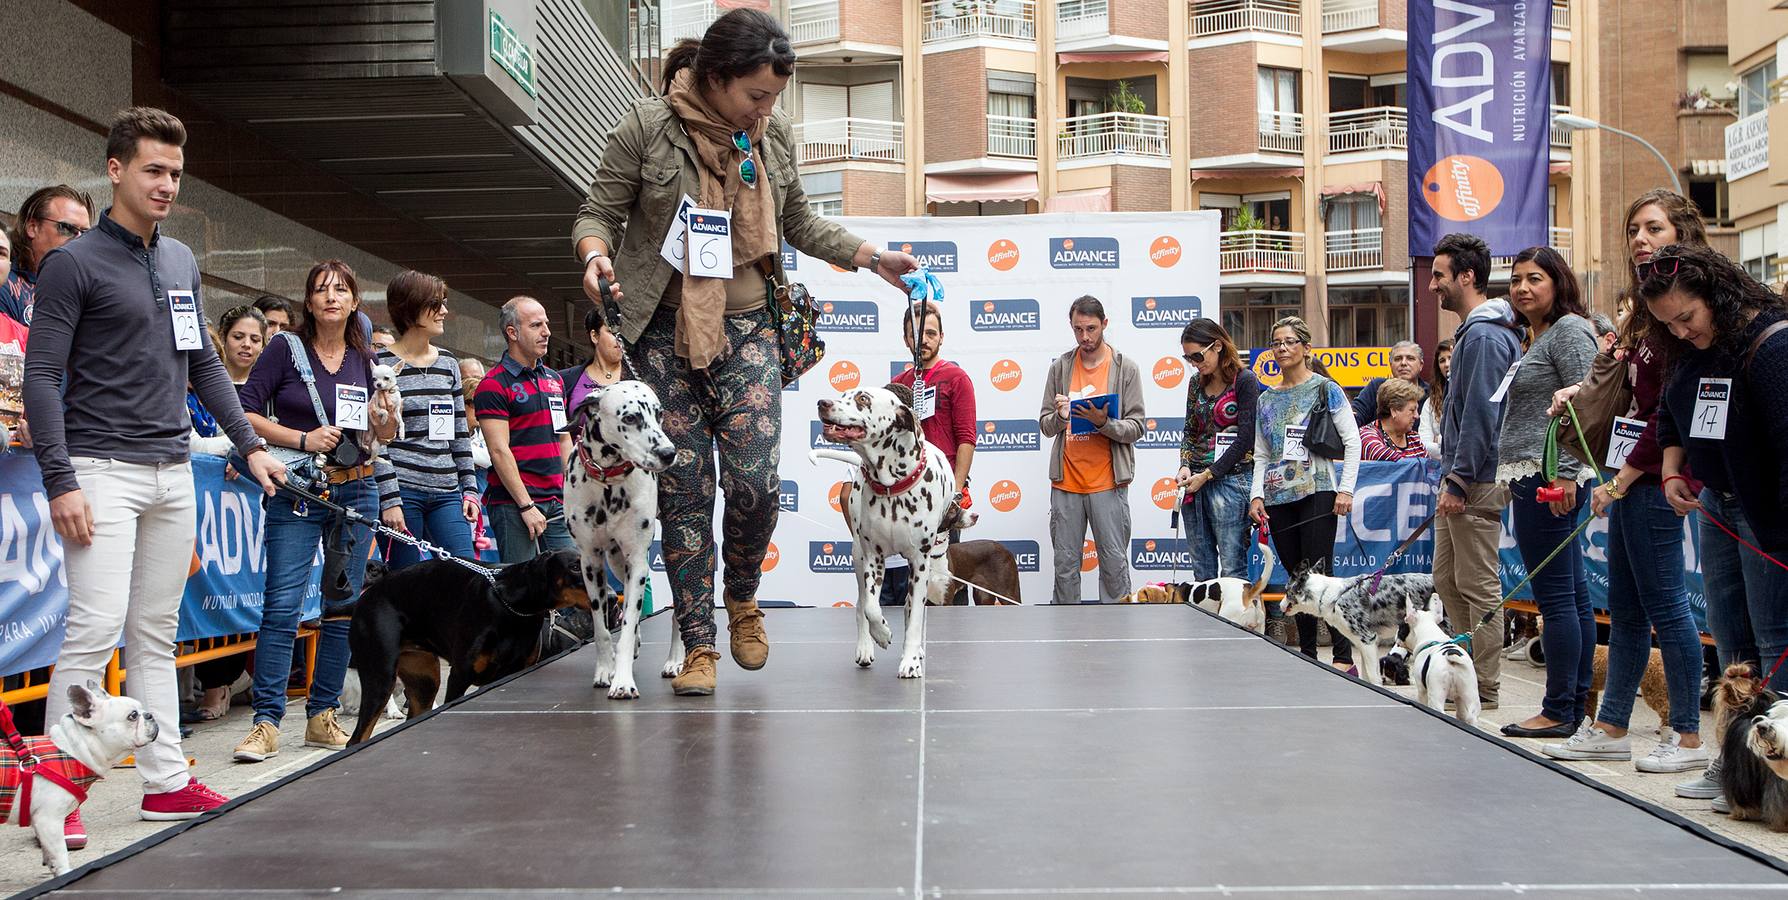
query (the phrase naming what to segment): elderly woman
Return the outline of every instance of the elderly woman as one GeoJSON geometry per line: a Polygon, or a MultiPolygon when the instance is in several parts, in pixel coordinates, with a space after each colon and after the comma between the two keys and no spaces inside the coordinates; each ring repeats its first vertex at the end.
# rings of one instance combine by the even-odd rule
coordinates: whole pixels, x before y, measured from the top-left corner
{"type": "Polygon", "coordinates": [[[1422,389],[1415,384],[1401,379],[1389,379],[1380,386],[1377,396],[1377,409],[1375,419],[1361,429],[1362,458],[1382,461],[1425,457],[1427,452],[1415,427],[1422,399],[1422,389]]]}

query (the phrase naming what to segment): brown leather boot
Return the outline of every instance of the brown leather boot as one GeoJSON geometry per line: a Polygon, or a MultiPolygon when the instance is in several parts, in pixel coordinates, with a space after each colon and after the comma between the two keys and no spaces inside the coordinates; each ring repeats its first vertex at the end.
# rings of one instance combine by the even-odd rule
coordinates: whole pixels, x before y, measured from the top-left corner
{"type": "Polygon", "coordinates": [[[716,673],[715,662],[719,659],[719,655],[712,647],[703,646],[690,649],[687,653],[682,672],[672,680],[673,692],[677,695],[707,696],[713,694],[716,686],[716,673]]]}
{"type": "Polygon", "coordinates": [[[763,614],[754,600],[736,601],[727,596],[724,601],[728,616],[727,626],[729,631],[732,657],[739,666],[747,670],[759,670],[766,664],[769,647],[763,624],[763,614]]]}

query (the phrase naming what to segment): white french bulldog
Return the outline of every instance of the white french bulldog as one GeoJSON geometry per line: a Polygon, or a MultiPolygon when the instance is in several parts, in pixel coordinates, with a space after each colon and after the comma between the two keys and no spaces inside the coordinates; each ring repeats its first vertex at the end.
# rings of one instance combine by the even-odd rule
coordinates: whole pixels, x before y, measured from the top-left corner
{"type": "MultiPolygon", "coordinates": [[[[99,682],[90,680],[84,685],[71,685],[68,690],[72,711],[49,728],[49,740],[58,749],[96,773],[103,774],[130,754],[156,740],[160,725],[134,698],[109,696],[99,682]]],[[[79,806],[75,795],[39,774],[32,783],[29,812],[31,825],[42,850],[44,864],[58,876],[71,870],[64,832],[64,820],[79,806]]],[[[15,802],[0,825],[13,824],[20,814],[19,804],[15,802]]],[[[9,754],[12,750],[0,741],[0,749],[9,754]]]]}

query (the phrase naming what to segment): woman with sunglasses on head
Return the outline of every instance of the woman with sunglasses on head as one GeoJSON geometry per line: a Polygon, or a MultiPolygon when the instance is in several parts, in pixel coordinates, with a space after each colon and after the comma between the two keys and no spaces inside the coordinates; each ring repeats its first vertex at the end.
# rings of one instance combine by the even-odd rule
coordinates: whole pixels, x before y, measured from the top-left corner
{"type": "MultiPolygon", "coordinates": [[[[1339,517],[1351,513],[1361,447],[1355,415],[1340,386],[1326,376],[1324,365],[1310,353],[1311,332],[1303,319],[1290,315],[1274,323],[1271,348],[1281,373],[1280,385],[1263,390],[1258,403],[1249,518],[1268,527],[1279,560],[1289,574],[1309,570],[1330,573],[1339,517]],[[1345,447],[1342,460],[1330,460],[1314,454],[1303,440],[1318,416],[1329,416],[1345,447]]],[[[1317,618],[1300,612],[1296,617],[1300,652],[1311,658],[1317,658],[1317,618]]],[[[1332,662],[1339,668],[1353,667],[1351,645],[1338,634],[1332,634],[1332,662]]]]}
{"type": "Polygon", "coordinates": [[[1578,542],[1571,538],[1585,494],[1577,486],[1594,475],[1568,454],[1560,454],[1556,476],[1548,481],[1541,467],[1549,421],[1547,411],[1554,393],[1585,378],[1596,352],[1596,339],[1585,311],[1576,277],[1560,254],[1549,247],[1530,247],[1516,255],[1511,277],[1510,304],[1526,332],[1526,349],[1497,392],[1503,402],[1503,420],[1499,436],[1497,481],[1509,483],[1514,536],[1523,562],[1534,575],[1529,585],[1545,625],[1541,638],[1547,664],[1547,684],[1540,714],[1502,728],[1504,735],[1523,737],[1570,737],[1579,730],[1590,684],[1596,633],[1578,542]],[[1561,543],[1567,546],[1542,568],[1541,564],[1561,543]]]}
{"type": "MultiPolygon", "coordinates": [[[[1710,757],[1699,736],[1698,684],[1702,666],[1701,645],[1684,582],[1683,524],[1666,500],[1661,482],[1663,459],[1656,420],[1665,375],[1660,344],[1669,338],[1650,327],[1649,319],[1626,315],[1611,352],[1626,365],[1633,406],[1626,415],[1647,424],[1637,443],[1611,478],[1591,493],[1592,512],[1609,517],[1607,602],[1610,620],[1606,682],[1596,720],[1563,743],[1543,745],[1544,755],[1566,760],[1630,760],[1632,755],[1627,733],[1635,695],[1649,657],[1654,629],[1662,656],[1671,713],[1666,736],[1648,756],[1634,762],[1638,772],[1680,773],[1708,766],[1710,757]]],[[[1637,267],[1646,264],[1655,252],[1675,242],[1705,246],[1706,231],[1694,203],[1676,192],[1658,188],[1643,194],[1630,205],[1627,216],[1629,297],[1637,291],[1637,267]]],[[[1716,770],[1677,789],[1682,796],[1712,799],[1720,790],[1716,770]]],[[[1710,625],[1723,616],[1715,614],[1725,593],[1744,597],[1743,584],[1721,586],[1710,576],[1707,594],[1710,625]]],[[[1577,396],[1581,385],[1573,385],[1556,393],[1549,415],[1567,414],[1565,404],[1577,396]]],[[[1742,620],[1749,640],[1747,615],[1742,620]]]]}
{"type": "Polygon", "coordinates": [[[1247,493],[1252,479],[1255,409],[1261,386],[1253,372],[1243,366],[1237,348],[1224,327],[1209,318],[1200,318],[1188,322],[1181,334],[1183,357],[1197,376],[1188,380],[1186,415],[1177,481],[1185,492],[1183,510],[1187,539],[1195,577],[1204,581],[1221,576],[1247,578],[1249,528],[1246,516],[1247,493]]]}
{"type": "Polygon", "coordinates": [[[1658,442],[1663,446],[1662,485],[1665,497],[1678,514],[1703,513],[1699,552],[1708,601],[1708,620],[1724,660],[1757,658],[1775,690],[1788,689],[1788,664],[1775,668],[1788,643],[1788,573],[1732,538],[1719,525],[1773,557],[1788,560],[1788,324],[1788,303],[1724,256],[1704,247],[1681,244],[1663,248],[1640,266],[1635,315],[1658,337],[1667,376],[1658,417],[1658,442]],[[1697,496],[1685,472],[1690,471],[1704,484],[1697,496]],[[1738,634],[1734,623],[1749,618],[1749,634],[1738,634]]]}
{"type": "Polygon", "coordinates": [[[636,375],[655,390],[665,410],[666,431],[681,452],[658,482],[664,555],[687,656],[673,687],[675,694],[704,695],[715,691],[714,485],[726,485],[723,521],[724,594],[733,658],[746,670],[763,666],[769,649],[756,599],[762,563],[778,514],[781,383],[778,324],[767,308],[767,274],[784,283],[779,239],[808,255],[842,268],[868,268],[905,294],[900,276],[918,268],[910,254],[876,247],[812,212],[800,185],[790,118],[775,108],[797,60],[783,27],[763,11],[736,9],[716,19],[700,39],[677,43],[664,60],[663,95],[638,102],[608,137],[601,164],[573,231],[575,253],[583,261],[585,293],[600,304],[599,278],[610,281],[636,375]],[[685,194],[700,208],[731,212],[731,257],[712,262],[732,277],[695,277],[675,266],[659,253],[668,235],[682,232],[677,207],[685,194]]]}
{"type": "Polygon", "coordinates": [[[1455,340],[1448,338],[1440,341],[1437,345],[1435,356],[1434,375],[1428,396],[1422,403],[1418,421],[1417,434],[1430,458],[1439,459],[1441,439],[1441,414],[1444,409],[1455,340]]]}

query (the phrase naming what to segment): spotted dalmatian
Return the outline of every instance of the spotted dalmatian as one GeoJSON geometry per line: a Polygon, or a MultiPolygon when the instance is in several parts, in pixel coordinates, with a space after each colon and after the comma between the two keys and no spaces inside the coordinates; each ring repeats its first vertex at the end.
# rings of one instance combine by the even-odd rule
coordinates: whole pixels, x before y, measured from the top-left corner
{"type": "Polygon", "coordinates": [[[1435,590],[1432,575],[1416,573],[1385,575],[1362,575],[1344,578],[1334,577],[1303,568],[1293,575],[1285,589],[1282,611],[1287,615],[1302,613],[1319,616],[1358,648],[1357,665],[1361,678],[1372,685],[1381,684],[1379,661],[1394,649],[1407,603],[1425,603],[1435,590]]]}
{"type": "Polygon", "coordinates": [[[847,445],[853,453],[815,449],[811,458],[841,460],[855,466],[848,527],[851,531],[858,588],[858,634],[856,662],[865,668],[873,664],[876,645],[887,648],[893,635],[878,603],[887,557],[900,553],[912,567],[902,652],[897,674],[902,678],[923,677],[923,619],[927,596],[941,584],[947,587],[947,535],[950,529],[974,525],[976,514],[955,507],[954,473],[942,451],[925,440],[916,414],[892,392],[877,387],[846,392],[839,400],[820,399],[818,413],[826,439],[847,445]]]}
{"type": "MultiPolygon", "coordinates": [[[[593,686],[606,689],[610,699],[633,699],[639,696],[633,672],[633,659],[637,656],[642,603],[650,579],[649,550],[658,513],[658,475],[675,461],[677,450],[661,427],[661,404],[652,389],[642,382],[630,380],[592,391],[572,413],[574,454],[565,479],[564,504],[567,526],[581,556],[581,568],[594,613],[597,662],[593,686]],[[619,637],[610,639],[607,612],[618,601],[604,574],[604,565],[622,575],[624,607],[619,637]]],[[[670,652],[661,674],[670,678],[680,673],[684,654],[673,616],[670,652]]]]}

